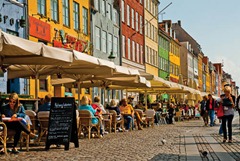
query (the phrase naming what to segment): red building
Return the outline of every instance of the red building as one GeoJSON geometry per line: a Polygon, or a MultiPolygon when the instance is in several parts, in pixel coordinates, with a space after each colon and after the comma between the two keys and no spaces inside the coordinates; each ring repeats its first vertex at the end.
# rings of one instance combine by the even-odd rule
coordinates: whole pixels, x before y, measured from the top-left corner
{"type": "Polygon", "coordinates": [[[144,4],[144,0],[121,0],[121,20],[122,46],[122,65],[125,66],[137,69],[141,71],[145,71],[144,60],[144,4]]]}

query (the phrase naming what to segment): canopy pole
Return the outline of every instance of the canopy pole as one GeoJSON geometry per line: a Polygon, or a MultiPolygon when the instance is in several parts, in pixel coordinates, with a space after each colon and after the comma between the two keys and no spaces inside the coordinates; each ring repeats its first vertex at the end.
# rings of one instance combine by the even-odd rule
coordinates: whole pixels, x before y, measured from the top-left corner
{"type": "Polygon", "coordinates": [[[38,88],[39,90],[38,85],[39,73],[36,73],[35,78],[35,97],[36,101],[35,106],[35,112],[39,111],[38,110],[38,92],[39,92],[38,88]]]}
{"type": "Polygon", "coordinates": [[[81,90],[80,81],[77,82],[78,88],[78,108],[80,105],[80,95],[81,91],[79,90],[81,90]]]}
{"type": "Polygon", "coordinates": [[[144,96],[145,100],[145,109],[147,109],[147,90],[145,90],[145,98],[144,96]]]}

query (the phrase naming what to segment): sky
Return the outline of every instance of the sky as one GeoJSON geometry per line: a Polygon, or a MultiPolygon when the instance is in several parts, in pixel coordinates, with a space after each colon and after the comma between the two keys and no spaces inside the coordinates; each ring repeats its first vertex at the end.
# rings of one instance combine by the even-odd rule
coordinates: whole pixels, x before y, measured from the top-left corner
{"type": "Polygon", "coordinates": [[[159,15],[159,20],[172,20],[173,23],[176,23],[180,19],[182,28],[192,36],[201,46],[203,52],[205,56],[208,56],[210,61],[214,63],[219,63],[223,61],[224,67],[223,66],[224,71],[232,75],[233,81],[236,81],[238,87],[240,84],[240,0],[229,0],[231,1],[223,0],[160,0],[159,11],[160,11],[170,3],[173,3],[159,15]]]}

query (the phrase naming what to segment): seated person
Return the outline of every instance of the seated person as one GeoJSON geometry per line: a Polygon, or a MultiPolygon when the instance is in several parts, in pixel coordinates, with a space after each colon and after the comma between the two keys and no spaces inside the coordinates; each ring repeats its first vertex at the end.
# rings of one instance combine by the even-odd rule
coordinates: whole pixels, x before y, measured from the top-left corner
{"type": "Polygon", "coordinates": [[[120,110],[118,106],[117,107],[117,103],[113,98],[110,103],[110,106],[107,107],[108,110],[112,110],[116,111],[117,115],[117,120],[120,120],[121,119],[120,110]]]}
{"type": "Polygon", "coordinates": [[[3,106],[2,105],[1,116],[2,118],[9,117],[10,117],[13,119],[22,118],[17,121],[5,122],[6,125],[8,129],[11,129],[15,131],[16,132],[14,136],[14,142],[12,152],[16,154],[19,153],[19,152],[16,147],[20,138],[21,134],[22,130],[23,131],[27,134],[31,136],[29,137],[36,139],[38,136],[30,132],[27,127],[25,121],[23,121],[25,117],[25,111],[24,107],[20,104],[18,97],[19,96],[15,93],[12,93],[9,97],[9,103],[3,106]]]}
{"type": "Polygon", "coordinates": [[[96,110],[97,116],[99,112],[100,115],[101,114],[105,114],[106,112],[106,111],[103,106],[100,102],[100,98],[99,97],[95,97],[94,99],[94,103],[91,104],[92,107],[94,107],[92,108],[96,110]]]}
{"type": "Polygon", "coordinates": [[[126,130],[129,130],[130,128],[131,122],[132,124],[132,129],[134,124],[133,122],[134,114],[134,112],[133,107],[129,104],[127,104],[127,100],[125,98],[121,100],[121,104],[122,104],[120,107],[121,114],[123,114],[124,119],[125,119],[127,120],[126,125],[126,130]]]}
{"type": "Polygon", "coordinates": [[[47,96],[46,94],[44,101],[44,105],[43,103],[40,107],[39,105],[38,112],[43,111],[50,111],[51,105],[51,95],[49,94],[47,96]]]}
{"type": "MultiPolygon", "coordinates": [[[[79,106],[79,110],[87,110],[91,113],[92,119],[92,124],[98,124],[98,120],[95,116],[96,112],[96,109],[95,111],[91,105],[89,105],[89,100],[87,96],[83,96],[81,100],[81,105],[79,106]]],[[[102,127],[100,130],[100,134],[102,135],[102,129],[101,131],[102,127]]],[[[100,121],[100,125],[101,127],[101,123],[100,121]]]]}

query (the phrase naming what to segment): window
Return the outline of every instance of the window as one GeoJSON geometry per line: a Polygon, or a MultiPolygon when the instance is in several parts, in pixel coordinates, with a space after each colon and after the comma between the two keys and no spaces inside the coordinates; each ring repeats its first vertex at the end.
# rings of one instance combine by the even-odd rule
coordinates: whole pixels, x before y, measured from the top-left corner
{"type": "Polygon", "coordinates": [[[88,8],[87,10],[84,6],[83,9],[83,32],[86,36],[88,33],[88,8]]]}
{"type": "Polygon", "coordinates": [[[112,34],[109,33],[108,36],[107,40],[108,38],[108,46],[107,44],[108,50],[108,54],[112,54],[111,53],[113,50],[112,45],[113,47],[113,38],[112,34]]]}
{"type": "Polygon", "coordinates": [[[126,49],[125,39],[125,36],[122,35],[122,51],[124,59],[126,55],[125,51],[126,49]]]}
{"type": "Polygon", "coordinates": [[[149,10],[149,0],[146,0],[145,5],[146,3],[146,9],[149,10]]]}
{"type": "Polygon", "coordinates": [[[138,17],[138,12],[136,12],[136,31],[138,31],[138,27],[139,25],[138,22],[139,24],[138,17]]]}
{"type": "Polygon", "coordinates": [[[128,40],[128,59],[131,59],[131,45],[130,47],[131,43],[129,37],[128,40]]]}
{"type": "Polygon", "coordinates": [[[118,37],[114,36],[113,43],[113,49],[114,55],[118,55],[118,37]]]}
{"type": "Polygon", "coordinates": [[[105,17],[106,15],[106,4],[105,0],[102,0],[102,12],[105,17]]]}
{"type": "Polygon", "coordinates": [[[137,59],[136,57],[138,64],[139,62],[139,53],[140,55],[139,50],[139,45],[140,44],[136,43],[136,55],[137,59]]]}
{"type": "Polygon", "coordinates": [[[96,8],[99,12],[99,0],[94,0],[94,4],[95,10],[96,8]]]}
{"type": "Polygon", "coordinates": [[[140,51],[140,63],[143,64],[143,46],[141,44],[140,51]]]}
{"type": "Polygon", "coordinates": [[[143,18],[140,14],[140,28],[139,26],[140,30],[140,34],[144,33],[142,32],[143,30],[143,26],[144,28],[143,23],[143,18]]]}
{"type": "Polygon", "coordinates": [[[114,8],[113,9],[113,20],[114,24],[117,24],[118,22],[118,16],[119,18],[117,10],[114,8]]]}
{"type": "Polygon", "coordinates": [[[125,3],[124,5],[124,0],[122,0],[122,6],[121,10],[122,8],[121,12],[122,16],[121,14],[122,18],[122,22],[126,21],[125,20],[125,16],[124,18],[125,15],[124,12],[125,12],[124,8],[125,9],[124,7],[125,3]]]}
{"type": "Polygon", "coordinates": [[[102,52],[107,53],[107,32],[106,31],[102,31],[102,40],[101,44],[102,46],[101,45],[102,52]]]}
{"type": "Polygon", "coordinates": [[[134,17],[135,13],[133,8],[131,11],[132,15],[131,13],[132,18],[131,16],[132,20],[132,23],[131,21],[133,30],[134,28],[134,17]]]}
{"type": "Polygon", "coordinates": [[[38,13],[43,15],[46,16],[46,0],[39,0],[37,1],[38,9],[38,13]]]}
{"type": "Polygon", "coordinates": [[[96,48],[97,50],[101,50],[101,29],[100,28],[96,26],[95,28],[96,34],[96,40],[95,38],[96,42],[96,48]]]}
{"type": "Polygon", "coordinates": [[[142,1],[144,0],[140,0],[140,4],[142,4],[142,1]]]}
{"type": "Polygon", "coordinates": [[[107,16],[111,21],[112,19],[112,11],[111,4],[108,4],[107,16]]]}
{"type": "Polygon", "coordinates": [[[45,79],[40,79],[39,81],[39,85],[40,91],[47,91],[47,80],[45,79]]]}
{"type": "Polygon", "coordinates": [[[127,4],[127,25],[130,26],[130,8],[127,4]]]}
{"type": "Polygon", "coordinates": [[[148,46],[146,46],[145,55],[145,61],[148,62],[149,62],[148,57],[148,46]]]}
{"type": "Polygon", "coordinates": [[[69,27],[69,1],[68,0],[64,0],[62,1],[63,7],[63,23],[64,25],[69,27]]]}
{"type": "Polygon", "coordinates": [[[148,24],[146,19],[145,21],[145,25],[144,23],[145,30],[145,34],[148,38],[148,24]]]}
{"type": "Polygon", "coordinates": [[[156,16],[155,11],[155,4],[153,2],[152,11],[153,16],[156,16]]]}
{"type": "Polygon", "coordinates": [[[57,21],[58,21],[58,0],[51,0],[51,19],[57,21]]]}
{"type": "Polygon", "coordinates": [[[79,4],[75,2],[73,2],[73,16],[74,28],[75,30],[79,30],[79,4]]]}
{"type": "Polygon", "coordinates": [[[132,41],[132,60],[135,61],[135,55],[136,57],[135,50],[135,43],[136,42],[132,41]]]}

